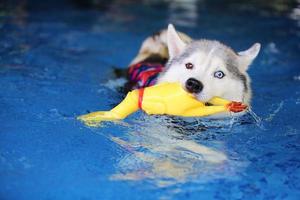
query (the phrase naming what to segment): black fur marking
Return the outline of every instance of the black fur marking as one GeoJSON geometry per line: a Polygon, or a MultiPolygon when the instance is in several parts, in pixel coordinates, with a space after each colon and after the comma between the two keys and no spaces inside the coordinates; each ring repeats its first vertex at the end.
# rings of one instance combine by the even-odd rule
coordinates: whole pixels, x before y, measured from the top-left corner
{"type": "Polygon", "coordinates": [[[153,40],[154,39],[161,34],[162,31],[156,31],[158,32],[154,32],[152,35],[153,40]]]}
{"type": "Polygon", "coordinates": [[[118,78],[122,78],[127,76],[128,70],[128,69],[114,67],[113,70],[113,72],[117,79],[118,78]]]}
{"type": "Polygon", "coordinates": [[[249,89],[247,83],[247,77],[239,71],[238,67],[233,64],[233,62],[229,61],[226,66],[228,71],[236,78],[242,81],[243,83],[245,93],[248,92],[249,89]]]}

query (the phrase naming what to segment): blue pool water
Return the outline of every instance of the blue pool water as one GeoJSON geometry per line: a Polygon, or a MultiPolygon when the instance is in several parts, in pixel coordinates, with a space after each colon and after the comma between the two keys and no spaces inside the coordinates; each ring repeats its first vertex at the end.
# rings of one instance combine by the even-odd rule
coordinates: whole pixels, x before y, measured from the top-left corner
{"type": "Polygon", "coordinates": [[[269,3],[258,1],[246,1],[242,4],[235,1],[162,1],[75,1],[13,1],[0,4],[0,62],[0,199],[184,199],[300,199],[300,62],[299,58],[300,42],[300,1],[273,1],[269,3]],[[155,117],[139,112],[120,123],[106,123],[97,128],[90,128],[75,120],[76,116],[92,111],[109,109],[123,98],[114,86],[122,81],[115,81],[112,66],[125,67],[135,55],[143,39],[151,33],[167,26],[170,21],[179,29],[195,38],[206,38],[220,40],[238,50],[247,49],[253,42],[262,42],[262,51],[249,70],[254,92],[252,110],[258,117],[248,115],[241,119],[182,121],[165,117],[155,117]]]}

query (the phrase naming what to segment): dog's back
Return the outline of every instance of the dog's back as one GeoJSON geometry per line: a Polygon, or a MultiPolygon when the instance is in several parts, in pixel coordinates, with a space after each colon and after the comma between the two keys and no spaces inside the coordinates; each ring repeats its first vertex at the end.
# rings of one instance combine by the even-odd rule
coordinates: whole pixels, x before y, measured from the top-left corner
{"type": "MultiPolygon", "coordinates": [[[[149,86],[156,84],[159,75],[164,69],[169,59],[168,49],[167,42],[167,30],[162,30],[162,31],[155,33],[151,36],[145,39],[139,51],[137,56],[131,62],[127,71],[127,77],[128,81],[125,87],[127,91],[134,89],[141,88],[149,86]]],[[[182,39],[187,42],[191,42],[191,38],[183,33],[179,33],[182,39]]]]}

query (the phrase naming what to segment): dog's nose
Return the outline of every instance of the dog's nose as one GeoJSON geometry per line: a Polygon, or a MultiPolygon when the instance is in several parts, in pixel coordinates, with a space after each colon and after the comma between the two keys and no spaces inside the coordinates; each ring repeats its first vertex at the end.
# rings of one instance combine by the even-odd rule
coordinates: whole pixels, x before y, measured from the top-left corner
{"type": "Polygon", "coordinates": [[[187,88],[188,92],[193,93],[199,93],[201,92],[203,88],[203,84],[201,82],[194,78],[189,78],[186,82],[185,87],[186,85],[186,90],[187,88]]]}

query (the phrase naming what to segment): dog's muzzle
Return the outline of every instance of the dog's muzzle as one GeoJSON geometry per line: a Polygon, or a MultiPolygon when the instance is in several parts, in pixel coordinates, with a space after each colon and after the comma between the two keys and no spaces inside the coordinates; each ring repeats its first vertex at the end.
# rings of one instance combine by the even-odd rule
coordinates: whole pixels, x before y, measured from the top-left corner
{"type": "Polygon", "coordinates": [[[194,78],[189,78],[186,82],[185,86],[188,92],[193,93],[199,93],[201,92],[203,88],[203,84],[201,82],[194,78]]]}

